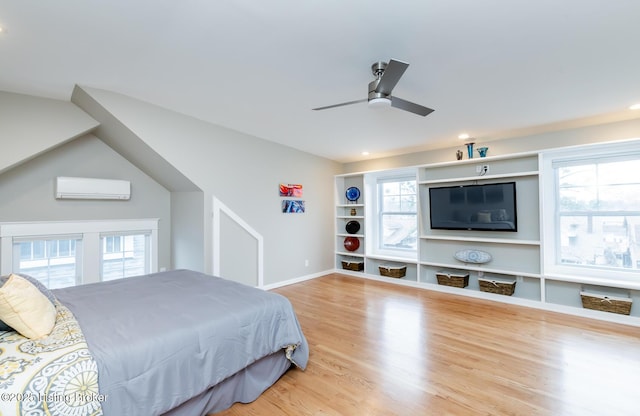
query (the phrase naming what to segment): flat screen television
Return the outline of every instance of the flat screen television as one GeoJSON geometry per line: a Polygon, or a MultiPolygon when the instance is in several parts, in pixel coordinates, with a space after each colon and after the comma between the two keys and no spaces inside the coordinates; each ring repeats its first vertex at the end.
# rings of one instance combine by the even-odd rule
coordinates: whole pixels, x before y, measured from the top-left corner
{"type": "Polygon", "coordinates": [[[429,188],[430,223],[431,229],[458,230],[506,231],[517,232],[516,187],[515,182],[500,183],[429,188]]]}

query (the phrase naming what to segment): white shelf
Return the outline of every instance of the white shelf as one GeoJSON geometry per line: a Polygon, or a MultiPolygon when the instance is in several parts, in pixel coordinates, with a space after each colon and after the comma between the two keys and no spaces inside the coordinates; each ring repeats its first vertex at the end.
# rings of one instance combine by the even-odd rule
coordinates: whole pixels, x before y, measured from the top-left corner
{"type": "Polygon", "coordinates": [[[482,180],[487,180],[507,178],[512,178],[530,176],[538,176],[540,172],[536,171],[528,171],[524,172],[521,172],[505,174],[485,175],[481,175],[462,177],[452,178],[446,179],[424,180],[419,182],[420,185],[439,184],[482,180]]]}
{"type": "Polygon", "coordinates": [[[472,265],[472,263],[462,263],[454,264],[450,263],[428,262],[422,262],[421,260],[420,265],[434,267],[439,267],[447,269],[459,269],[463,270],[476,271],[486,273],[492,273],[504,275],[518,276],[536,278],[542,278],[542,275],[534,273],[530,273],[519,271],[499,269],[490,268],[484,267],[480,265],[472,265]]]}
{"type": "Polygon", "coordinates": [[[367,255],[367,258],[374,260],[388,261],[404,263],[411,264],[418,264],[418,260],[410,258],[394,256],[380,255],[367,255]]]}
{"type": "Polygon", "coordinates": [[[345,252],[337,251],[336,253],[337,255],[355,257],[364,258],[365,256],[364,254],[360,253],[349,252],[345,252]]]}
{"type": "Polygon", "coordinates": [[[338,208],[353,208],[364,207],[364,204],[339,204],[335,206],[338,208]]]}
{"type": "Polygon", "coordinates": [[[527,245],[540,246],[540,240],[521,240],[515,239],[495,238],[475,237],[455,236],[433,235],[424,235],[419,237],[422,239],[431,240],[461,241],[470,242],[479,242],[501,244],[512,244],[527,245]]]}
{"type": "Polygon", "coordinates": [[[530,151],[524,152],[511,154],[488,156],[484,158],[479,158],[479,157],[468,159],[447,161],[443,162],[439,162],[420,166],[423,168],[436,168],[456,165],[479,164],[488,164],[486,162],[491,162],[503,160],[509,160],[529,158],[534,157],[538,155],[538,151],[530,151]]]}
{"type": "Polygon", "coordinates": [[[581,277],[569,275],[548,275],[544,275],[545,280],[563,281],[567,282],[578,283],[607,287],[611,287],[634,290],[640,290],[640,282],[634,282],[629,280],[619,279],[606,279],[591,277],[581,277]]]}
{"type": "Polygon", "coordinates": [[[339,237],[351,237],[364,238],[364,234],[357,234],[341,233],[337,233],[336,236],[339,237]]]}
{"type": "Polygon", "coordinates": [[[366,217],[362,216],[357,216],[359,215],[354,216],[350,216],[344,215],[345,216],[339,215],[335,218],[340,219],[363,219],[366,217]]]}

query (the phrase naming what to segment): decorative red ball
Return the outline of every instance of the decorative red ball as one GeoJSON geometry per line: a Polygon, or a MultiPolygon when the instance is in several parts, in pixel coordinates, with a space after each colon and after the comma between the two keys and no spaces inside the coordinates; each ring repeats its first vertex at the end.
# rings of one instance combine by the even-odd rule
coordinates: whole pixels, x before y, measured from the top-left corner
{"type": "Polygon", "coordinates": [[[344,247],[349,251],[355,251],[359,248],[360,244],[359,239],[355,237],[346,237],[344,241],[344,247]]]}

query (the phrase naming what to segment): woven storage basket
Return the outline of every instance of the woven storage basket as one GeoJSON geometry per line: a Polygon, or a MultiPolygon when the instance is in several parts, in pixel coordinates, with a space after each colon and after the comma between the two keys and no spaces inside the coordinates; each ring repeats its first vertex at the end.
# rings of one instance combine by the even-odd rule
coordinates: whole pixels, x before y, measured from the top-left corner
{"type": "Polygon", "coordinates": [[[487,279],[483,278],[478,279],[480,290],[486,292],[498,294],[511,296],[514,292],[516,284],[516,281],[504,281],[487,279]]]}
{"type": "Polygon", "coordinates": [[[405,266],[380,265],[379,270],[381,276],[397,278],[401,278],[405,276],[407,267],[405,266]]]}
{"type": "Polygon", "coordinates": [[[584,292],[580,292],[582,303],[584,308],[626,315],[630,315],[632,304],[632,299],[601,295],[599,294],[584,292]]]}
{"type": "Polygon", "coordinates": [[[469,278],[469,274],[455,273],[444,271],[440,271],[436,273],[438,284],[443,285],[462,288],[468,286],[469,278]]]}
{"type": "Polygon", "coordinates": [[[364,262],[362,261],[351,261],[341,260],[342,268],[346,270],[357,271],[363,271],[364,269],[364,262]]]}

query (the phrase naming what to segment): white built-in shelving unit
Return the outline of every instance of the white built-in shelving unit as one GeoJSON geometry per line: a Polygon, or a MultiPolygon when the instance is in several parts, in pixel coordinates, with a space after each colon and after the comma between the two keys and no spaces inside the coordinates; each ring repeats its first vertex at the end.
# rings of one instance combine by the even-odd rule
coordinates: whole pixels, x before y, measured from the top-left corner
{"type": "Polygon", "coordinates": [[[383,280],[395,283],[541,308],[640,326],[640,285],[571,276],[545,276],[543,268],[541,209],[542,190],[540,178],[541,154],[536,151],[516,154],[437,163],[414,167],[418,188],[418,248],[416,258],[381,256],[366,250],[369,236],[365,235],[366,225],[366,193],[367,172],[345,174],[336,176],[336,233],[335,266],[338,271],[356,276],[383,280]],[[516,182],[518,231],[514,232],[440,230],[430,229],[429,206],[429,187],[497,183],[516,182]],[[603,293],[630,297],[635,304],[630,316],[583,309],[579,293],[586,289],[603,293]],[[480,291],[478,277],[517,282],[513,296],[499,295],[480,291]],[[469,286],[460,288],[438,285],[436,274],[442,271],[469,274],[469,286]],[[461,262],[454,257],[455,253],[464,249],[485,251],[491,254],[492,261],[482,264],[461,262]],[[379,276],[379,265],[407,265],[406,277],[399,279],[379,276]],[[362,191],[362,199],[355,204],[346,201],[345,190],[353,185],[362,191]],[[342,260],[364,262],[364,271],[347,271],[342,268],[342,260]],[[344,248],[344,238],[351,236],[360,239],[360,248],[352,253],[344,248]],[[354,219],[361,222],[361,229],[356,235],[345,232],[346,222],[354,219]],[[481,174],[483,166],[488,166],[488,171],[481,174]],[[356,215],[351,215],[352,208],[356,208],[356,215]]]}

